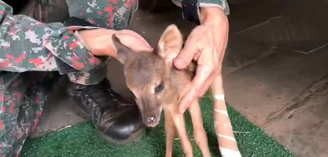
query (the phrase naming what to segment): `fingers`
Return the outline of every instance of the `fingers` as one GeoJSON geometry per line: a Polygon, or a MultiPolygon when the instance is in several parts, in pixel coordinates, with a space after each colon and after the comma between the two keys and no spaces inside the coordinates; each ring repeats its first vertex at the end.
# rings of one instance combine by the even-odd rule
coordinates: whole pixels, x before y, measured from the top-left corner
{"type": "Polygon", "coordinates": [[[131,49],[131,50],[136,51],[151,51],[153,49],[146,40],[136,33],[132,33],[128,31],[124,32],[121,32],[116,34],[118,38],[119,38],[122,43],[123,44],[131,49]]]}
{"type": "Polygon", "coordinates": [[[189,107],[196,97],[197,98],[198,98],[198,94],[200,89],[201,89],[205,82],[207,80],[211,73],[211,69],[207,66],[202,65],[198,65],[196,75],[193,80],[189,91],[187,93],[183,98],[181,101],[180,105],[180,109],[179,109],[181,113],[184,113],[187,108],[189,108],[189,107]]]}
{"type": "Polygon", "coordinates": [[[201,49],[194,43],[198,43],[196,38],[191,35],[190,35],[185,43],[185,45],[184,47],[179,54],[174,60],[174,66],[179,69],[183,69],[187,67],[190,63],[194,57],[195,54],[201,52],[201,49]]]}
{"type": "Polygon", "coordinates": [[[211,84],[211,82],[214,80],[209,78],[207,80],[198,92],[198,95],[196,96],[200,97],[204,95],[208,89],[211,84]]]}
{"type": "Polygon", "coordinates": [[[205,83],[200,90],[198,94],[199,97],[203,96],[207,91],[215,79],[221,74],[221,70],[218,68],[214,68],[214,70],[209,77],[205,83]]]}
{"type": "Polygon", "coordinates": [[[125,35],[129,35],[134,37],[139,40],[139,41],[143,43],[144,46],[152,47],[150,45],[142,36],[135,32],[131,30],[122,30],[117,32],[119,32],[119,34],[125,35]]]}
{"type": "Polygon", "coordinates": [[[217,73],[213,71],[217,64],[217,59],[215,58],[216,56],[214,52],[214,49],[210,47],[207,47],[207,49],[202,51],[198,61],[198,63],[195,77],[194,77],[189,90],[181,101],[180,106],[180,113],[184,113],[187,108],[189,108],[190,105],[195,98],[197,98],[206,92],[212,81],[210,77],[214,77],[212,75],[217,73]]]}

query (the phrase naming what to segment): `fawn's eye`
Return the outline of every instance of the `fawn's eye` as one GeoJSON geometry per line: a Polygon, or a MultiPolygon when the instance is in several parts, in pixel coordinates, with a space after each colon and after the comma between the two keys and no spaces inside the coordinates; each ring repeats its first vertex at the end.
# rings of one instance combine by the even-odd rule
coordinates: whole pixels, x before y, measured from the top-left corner
{"type": "Polygon", "coordinates": [[[161,93],[164,89],[164,84],[162,81],[155,89],[155,93],[157,94],[161,93]]]}

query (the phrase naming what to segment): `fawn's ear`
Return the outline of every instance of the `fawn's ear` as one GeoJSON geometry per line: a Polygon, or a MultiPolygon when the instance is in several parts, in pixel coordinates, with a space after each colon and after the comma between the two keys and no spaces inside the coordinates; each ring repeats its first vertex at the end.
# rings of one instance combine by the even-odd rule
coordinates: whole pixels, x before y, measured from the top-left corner
{"type": "Polygon", "coordinates": [[[183,44],[183,37],[176,25],[172,24],[167,27],[162,35],[159,40],[155,49],[155,53],[164,58],[166,62],[172,62],[175,57],[179,54],[182,48],[183,44]]]}
{"type": "Polygon", "coordinates": [[[123,64],[125,64],[127,60],[133,53],[131,49],[122,44],[119,38],[114,34],[112,37],[113,44],[117,51],[117,60],[123,64]]]}

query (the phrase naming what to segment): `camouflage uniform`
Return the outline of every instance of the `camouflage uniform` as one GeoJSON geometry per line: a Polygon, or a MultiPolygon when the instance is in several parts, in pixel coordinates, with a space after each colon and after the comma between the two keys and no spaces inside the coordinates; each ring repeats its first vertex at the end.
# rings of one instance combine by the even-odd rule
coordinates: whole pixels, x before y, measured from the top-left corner
{"type": "MultiPolygon", "coordinates": [[[[58,81],[59,77],[67,74],[70,80],[78,84],[91,85],[96,84],[105,78],[106,70],[106,59],[96,57],[91,54],[79,36],[76,30],[89,29],[94,29],[99,27],[118,30],[127,28],[133,13],[137,10],[138,0],[33,0],[21,15],[12,15],[12,8],[4,2],[0,0],[0,17],[1,21],[0,26],[0,157],[7,157],[18,156],[24,142],[28,136],[36,127],[43,110],[44,103],[51,92],[54,84],[58,81]],[[65,27],[62,22],[70,16],[78,17],[85,19],[97,27],[86,27],[78,26],[65,27]]],[[[227,15],[229,11],[225,0],[200,0],[202,5],[207,6],[214,4],[225,9],[227,15]]],[[[178,5],[180,1],[174,1],[178,5]]]]}

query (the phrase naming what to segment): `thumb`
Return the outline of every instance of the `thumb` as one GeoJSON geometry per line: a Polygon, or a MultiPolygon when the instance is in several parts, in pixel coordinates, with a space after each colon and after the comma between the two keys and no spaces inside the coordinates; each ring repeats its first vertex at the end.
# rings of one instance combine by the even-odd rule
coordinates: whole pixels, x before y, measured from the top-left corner
{"type": "Polygon", "coordinates": [[[196,53],[200,52],[199,49],[195,43],[197,43],[194,39],[187,40],[184,47],[178,55],[174,60],[174,66],[179,69],[183,69],[187,67],[189,65],[193,58],[196,53]]]}

